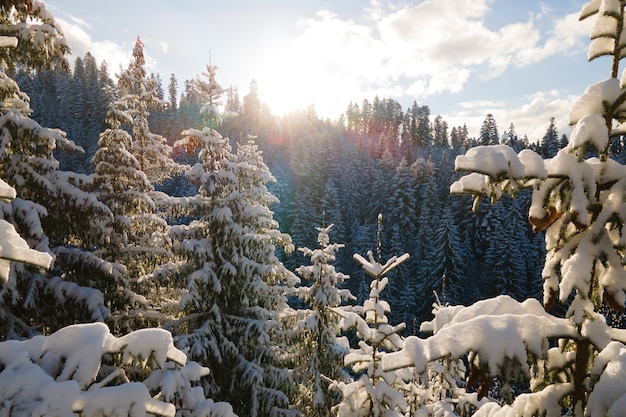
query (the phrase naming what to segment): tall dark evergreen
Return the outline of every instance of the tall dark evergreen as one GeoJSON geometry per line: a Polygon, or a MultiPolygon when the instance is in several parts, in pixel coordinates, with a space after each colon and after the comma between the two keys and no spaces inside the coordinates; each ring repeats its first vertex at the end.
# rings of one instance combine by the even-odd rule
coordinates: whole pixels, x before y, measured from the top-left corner
{"type": "Polygon", "coordinates": [[[178,108],[178,82],[176,76],[172,72],[169,82],[168,87],[168,91],[169,109],[175,112],[178,108]]]}
{"type": "Polygon", "coordinates": [[[491,238],[487,245],[484,258],[484,273],[481,296],[488,297],[495,297],[499,295],[507,295],[520,300],[527,299],[526,263],[523,254],[525,253],[524,240],[525,235],[521,229],[520,224],[519,207],[509,200],[494,208],[495,214],[491,221],[491,238]],[[510,236],[517,236],[517,239],[511,239],[510,236]]]}
{"type": "Polygon", "coordinates": [[[154,270],[169,259],[171,254],[168,250],[167,234],[168,230],[165,221],[157,215],[154,200],[149,196],[155,190],[132,152],[133,144],[132,137],[122,126],[132,123],[132,116],[125,108],[125,104],[115,99],[113,90],[109,88],[110,106],[107,121],[109,128],[101,133],[98,143],[98,149],[93,157],[94,171],[92,178],[93,190],[98,199],[106,204],[111,211],[111,215],[104,223],[106,231],[101,242],[97,242],[97,248],[93,254],[92,268],[104,277],[100,279],[100,285],[108,306],[113,311],[109,322],[114,332],[123,333],[140,328],[160,324],[164,319],[151,320],[150,314],[145,311],[148,303],[143,295],[139,296],[139,292],[146,287],[145,294],[150,293],[150,287],[158,293],[151,278],[154,270]]]}
{"type": "Polygon", "coordinates": [[[129,121],[132,131],[133,145],[131,151],[135,156],[140,165],[140,169],[144,172],[151,183],[160,183],[175,173],[183,169],[170,158],[171,148],[167,143],[167,139],[151,131],[149,126],[148,117],[151,111],[163,109],[166,104],[157,88],[157,81],[155,77],[147,77],[145,67],[145,60],[143,50],[143,43],[138,36],[133,51],[131,61],[127,69],[119,75],[118,85],[120,90],[120,97],[119,102],[131,117],[129,121]]]}
{"type": "Polygon", "coordinates": [[[551,158],[555,156],[560,148],[560,140],[556,126],[556,121],[554,117],[551,117],[549,125],[539,145],[540,155],[545,158],[551,158]]]}
{"type": "Polygon", "coordinates": [[[433,145],[440,148],[449,148],[448,126],[447,122],[443,119],[441,115],[437,115],[434,119],[432,129],[433,145]]]}
{"type": "MultiPolygon", "coordinates": [[[[462,303],[464,298],[463,289],[462,285],[464,276],[463,266],[465,265],[466,249],[464,246],[451,211],[447,205],[443,210],[438,226],[435,232],[435,240],[430,253],[425,254],[427,259],[431,259],[434,264],[430,272],[430,277],[422,276],[419,278],[424,279],[430,278],[430,288],[423,288],[431,293],[436,292],[443,303],[458,304],[462,303]]],[[[424,295],[428,293],[425,290],[424,295]]]]}
{"type": "Polygon", "coordinates": [[[499,143],[500,139],[498,133],[497,125],[495,119],[492,114],[487,114],[486,117],[481,126],[478,140],[480,145],[494,145],[499,143]]]}
{"type": "Polygon", "coordinates": [[[303,415],[325,417],[333,415],[331,409],[341,401],[340,393],[330,386],[340,382],[346,382],[350,379],[343,365],[343,360],[347,351],[346,347],[341,345],[337,337],[340,332],[340,313],[333,310],[338,308],[345,302],[354,298],[347,289],[341,289],[342,283],[350,277],[337,271],[333,265],[338,251],[344,247],[342,244],[332,243],[329,235],[334,225],[317,229],[319,249],[299,248],[311,264],[299,266],[296,271],[303,279],[302,285],[295,290],[295,295],[306,304],[307,309],[294,312],[287,325],[299,329],[296,333],[296,338],[287,349],[290,359],[294,364],[295,381],[300,386],[295,394],[297,407],[303,415]]]}
{"type": "Polygon", "coordinates": [[[289,399],[282,390],[292,382],[279,353],[272,347],[284,343],[279,323],[279,313],[287,308],[285,286],[293,286],[297,279],[278,259],[276,252],[278,247],[288,252],[292,249],[290,237],[280,231],[269,207],[277,199],[268,192],[266,185],[273,177],[264,163],[258,146],[252,142],[240,145],[233,155],[228,139],[217,132],[221,118],[216,105],[224,91],[215,80],[215,67],[208,67],[207,81],[198,82],[196,88],[205,100],[202,110],[205,126],[202,131],[192,128],[183,132],[183,138],[175,144],[194,155],[197,150],[198,161],[185,173],[191,181],[199,184],[199,195],[178,200],[179,212],[187,223],[171,227],[171,234],[178,262],[164,270],[177,282],[182,293],[180,301],[180,317],[164,325],[175,333],[178,345],[188,351],[190,356],[211,369],[213,378],[205,384],[219,398],[229,401],[240,415],[261,416],[288,413],[289,399]]]}

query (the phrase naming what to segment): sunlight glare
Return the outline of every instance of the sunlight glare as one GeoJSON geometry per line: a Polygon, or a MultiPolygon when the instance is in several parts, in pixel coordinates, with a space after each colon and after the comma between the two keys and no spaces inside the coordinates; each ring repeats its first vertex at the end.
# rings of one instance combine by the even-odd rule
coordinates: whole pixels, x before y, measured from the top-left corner
{"type": "Polygon", "coordinates": [[[261,70],[256,80],[261,98],[269,107],[272,113],[279,116],[285,115],[293,111],[304,110],[313,104],[318,116],[324,118],[337,118],[346,108],[356,89],[356,84],[354,80],[345,79],[341,73],[324,67],[321,62],[315,62],[307,55],[307,51],[297,51],[291,50],[291,54],[284,50],[275,54],[261,70]]]}

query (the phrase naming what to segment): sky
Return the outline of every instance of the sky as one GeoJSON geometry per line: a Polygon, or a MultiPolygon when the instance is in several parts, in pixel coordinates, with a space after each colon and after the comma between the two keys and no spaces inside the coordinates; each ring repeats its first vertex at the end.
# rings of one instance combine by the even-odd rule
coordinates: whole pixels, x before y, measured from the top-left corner
{"type": "Polygon", "coordinates": [[[568,113],[573,101],[591,84],[608,78],[610,69],[607,57],[587,62],[588,37],[593,19],[578,22],[578,13],[587,0],[390,0],[233,0],[223,1],[187,0],[176,2],[161,0],[45,0],[46,6],[60,24],[73,49],[70,62],[90,51],[99,63],[106,59],[112,76],[128,65],[137,35],[143,40],[148,72],[160,73],[166,91],[171,73],[175,74],[180,92],[186,80],[201,77],[209,63],[218,67],[216,79],[225,87],[236,87],[241,98],[248,93],[252,79],[256,82],[262,99],[276,116],[313,105],[319,117],[335,119],[344,113],[350,101],[361,105],[364,99],[389,98],[399,101],[405,110],[413,104],[428,105],[433,116],[440,114],[450,127],[466,124],[471,136],[476,136],[487,114],[493,114],[501,135],[513,124],[518,135],[537,141],[543,137],[553,116],[560,133],[569,134],[568,113]]]}

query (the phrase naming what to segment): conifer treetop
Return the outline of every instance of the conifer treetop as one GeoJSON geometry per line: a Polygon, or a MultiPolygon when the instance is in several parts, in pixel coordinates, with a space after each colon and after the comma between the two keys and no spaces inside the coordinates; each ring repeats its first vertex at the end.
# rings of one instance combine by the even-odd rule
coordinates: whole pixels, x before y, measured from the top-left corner
{"type": "Polygon", "coordinates": [[[43,2],[36,0],[5,0],[0,5],[0,38],[4,38],[3,44],[11,47],[0,47],[0,66],[13,71],[19,63],[27,68],[37,70],[41,69],[59,67],[69,71],[69,65],[64,56],[70,52],[70,46],[60,27],[52,15],[48,11],[43,2]]]}

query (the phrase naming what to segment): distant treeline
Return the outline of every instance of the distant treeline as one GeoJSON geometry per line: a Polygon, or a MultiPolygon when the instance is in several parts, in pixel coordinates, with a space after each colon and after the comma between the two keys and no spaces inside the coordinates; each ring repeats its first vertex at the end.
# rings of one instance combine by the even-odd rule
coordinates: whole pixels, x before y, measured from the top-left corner
{"type": "MultiPolygon", "coordinates": [[[[270,190],[281,200],[272,209],[283,231],[291,235],[296,247],[317,247],[315,226],[334,224],[331,239],[347,246],[339,253],[336,268],[352,277],[347,284],[361,303],[369,295],[368,281],[351,255],[376,249],[377,214],[383,214],[382,257],[408,252],[411,258],[390,276],[390,288],[385,295],[392,308],[392,322],[407,322],[407,333],[417,333],[416,324],[429,317],[436,292],[441,301],[468,305],[479,299],[507,294],[521,300],[539,295],[545,243],[542,234],[533,234],[525,216],[529,202],[529,195],[493,206],[486,200],[472,213],[472,199],[450,195],[449,186],[459,176],[454,170],[454,159],[472,146],[506,144],[519,151],[528,147],[548,159],[567,143],[567,136],[558,134],[554,119],[550,119],[543,138],[518,137],[513,124],[500,135],[493,115],[487,114],[478,137],[469,137],[466,126],[450,126],[440,115],[432,117],[429,107],[416,102],[405,110],[393,99],[376,97],[361,103],[349,103],[345,113],[337,120],[322,120],[312,108],[277,118],[261,100],[256,83],[252,80],[248,93],[241,99],[236,88],[228,89],[220,132],[234,142],[241,142],[253,135],[263,151],[265,160],[276,179],[270,190]]],[[[98,66],[95,57],[89,53],[76,59],[73,72],[45,71],[15,74],[21,89],[29,95],[34,118],[43,125],[63,129],[69,138],[86,150],[85,154],[58,154],[62,169],[84,173],[93,172],[91,160],[97,148],[98,135],[106,128],[105,117],[109,100],[104,91],[105,86],[114,86],[105,63],[98,66]]],[[[184,81],[181,95],[175,74],[171,74],[167,88],[163,88],[160,75],[156,74],[159,94],[170,103],[166,109],[151,111],[150,130],[166,137],[171,144],[180,137],[181,131],[191,126],[201,127],[200,101],[190,81],[184,81]]],[[[162,183],[161,189],[172,195],[191,195],[196,189],[181,175],[162,183]]],[[[292,270],[307,261],[297,252],[282,256],[282,261],[292,270]]],[[[613,154],[623,158],[624,140],[620,138],[612,143],[613,154]]],[[[181,161],[186,157],[183,153],[174,156],[181,161]]]]}

